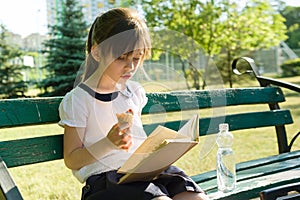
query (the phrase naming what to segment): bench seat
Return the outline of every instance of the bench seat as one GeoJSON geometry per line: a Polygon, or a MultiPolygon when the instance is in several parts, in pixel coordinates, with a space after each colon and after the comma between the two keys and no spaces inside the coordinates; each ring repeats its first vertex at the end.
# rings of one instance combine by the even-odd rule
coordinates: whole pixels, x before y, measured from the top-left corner
{"type": "Polygon", "coordinates": [[[216,199],[237,200],[254,198],[258,197],[260,192],[263,190],[275,187],[281,185],[300,182],[300,150],[291,152],[279,154],[279,155],[272,156],[265,158],[243,162],[237,164],[237,186],[235,190],[227,193],[217,192],[216,170],[197,175],[192,177],[195,182],[199,183],[199,186],[205,190],[209,195],[212,200],[216,199]]]}

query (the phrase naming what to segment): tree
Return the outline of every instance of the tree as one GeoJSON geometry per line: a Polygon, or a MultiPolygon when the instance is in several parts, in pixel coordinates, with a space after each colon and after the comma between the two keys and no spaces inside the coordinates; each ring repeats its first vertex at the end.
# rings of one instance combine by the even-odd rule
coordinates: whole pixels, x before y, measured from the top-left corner
{"type": "Polygon", "coordinates": [[[281,13],[286,20],[285,23],[289,32],[287,32],[288,38],[285,42],[289,45],[288,46],[294,49],[299,49],[300,47],[300,22],[299,17],[300,7],[296,7],[286,6],[281,12],[281,13]]]}
{"type": "MultiPolygon", "coordinates": [[[[166,2],[162,2],[158,0],[151,1],[147,0],[142,0],[141,4],[148,22],[150,26],[174,30],[179,32],[191,38],[204,49],[207,56],[216,58],[221,52],[226,55],[219,66],[224,81],[229,82],[230,88],[232,85],[232,79],[230,69],[230,64],[234,57],[239,56],[247,51],[253,51],[278,45],[280,41],[286,39],[285,35],[286,29],[283,23],[283,17],[273,9],[271,5],[265,0],[248,0],[246,7],[240,7],[237,1],[221,0],[218,1],[210,0],[203,2],[196,0],[189,0],[185,1],[177,0],[171,0],[166,2]]],[[[204,88],[209,80],[215,81],[217,77],[212,77],[217,74],[211,71],[213,65],[209,63],[207,58],[203,73],[197,73],[203,75],[202,79],[203,81],[202,87],[204,88]]],[[[184,74],[188,74],[186,70],[195,71],[193,68],[183,67],[184,74]]],[[[188,56],[184,59],[193,59],[193,56],[188,56]]],[[[198,71],[200,67],[194,66],[198,71]]],[[[193,75],[193,78],[200,78],[193,75]]],[[[194,62],[188,61],[189,64],[194,62]]],[[[195,79],[195,82],[199,81],[195,79]]]]}
{"type": "Polygon", "coordinates": [[[200,78],[203,82],[202,87],[204,88],[206,84],[198,65],[199,56],[198,55],[203,53],[202,47],[206,51],[204,71],[210,63],[208,57],[220,51],[219,47],[215,45],[221,33],[220,26],[218,26],[219,22],[217,20],[221,15],[221,9],[214,6],[214,1],[203,3],[197,0],[182,1],[178,0],[163,1],[155,0],[154,1],[142,0],[141,4],[149,27],[154,27],[154,30],[153,36],[158,35],[161,37],[153,40],[153,47],[170,51],[179,57],[182,65],[182,70],[186,79],[187,86],[188,88],[193,87],[200,90],[200,78]],[[166,46],[166,42],[162,43],[161,40],[162,37],[169,42],[166,46]],[[165,34],[157,33],[158,32],[165,32],[165,34]]]}
{"type": "Polygon", "coordinates": [[[45,79],[40,84],[40,88],[45,89],[41,96],[55,96],[64,95],[73,88],[76,75],[81,65],[85,58],[85,41],[87,34],[87,25],[83,17],[82,9],[76,0],[65,0],[61,2],[62,10],[58,12],[59,14],[58,23],[54,25],[50,26],[50,35],[51,39],[45,42],[47,57],[47,63],[44,67],[48,73],[45,79]]]}
{"type": "Polygon", "coordinates": [[[27,67],[23,65],[23,61],[22,57],[24,53],[18,49],[15,45],[10,45],[7,43],[8,37],[8,32],[4,25],[0,24],[0,78],[1,76],[0,83],[0,98],[10,98],[25,97],[25,93],[28,89],[27,84],[23,79],[23,74],[22,74],[27,67]]]}
{"type": "Polygon", "coordinates": [[[273,8],[269,2],[265,0],[254,0],[248,1],[247,5],[240,10],[236,3],[228,3],[228,0],[223,0],[225,19],[222,25],[223,33],[221,42],[218,44],[223,47],[221,53],[225,54],[225,59],[222,57],[222,62],[218,65],[223,74],[224,82],[228,82],[230,87],[232,87],[233,81],[231,74],[231,67],[230,65],[233,59],[244,54],[250,54],[255,51],[263,49],[267,49],[273,46],[277,46],[282,41],[286,39],[286,28],[284,24],[284,18],[276,11],[273,8]]]}

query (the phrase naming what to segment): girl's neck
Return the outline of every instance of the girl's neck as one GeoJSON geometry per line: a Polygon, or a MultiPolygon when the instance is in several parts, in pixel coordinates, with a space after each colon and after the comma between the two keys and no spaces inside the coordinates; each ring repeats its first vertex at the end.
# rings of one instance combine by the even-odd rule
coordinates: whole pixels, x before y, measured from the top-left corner
{"type": "Polygon", "coordinates": [[[125,85],[120,83],[115,82],[111,82],[111,81],[106,83],[102,81],[99,81],[99,83],[96,88],[97,92],[102,93],[110,93],[118,91],[123,90],[125,89],[125,85]]]}
{"type": "Polygon", "coordinates": [[[90,78],[88,78],[85,82],[88,86],[97,92],[102,93],[111,93],[117,91],[122,90],[126,88],[126,86],[125,82],[123,83],[119,83],[115,81],[108,76],[103,76],[103,74],[99,81],[99,78],[97,78],[101,75],[101,71],[99,70],[92,74],[90,78]]]}

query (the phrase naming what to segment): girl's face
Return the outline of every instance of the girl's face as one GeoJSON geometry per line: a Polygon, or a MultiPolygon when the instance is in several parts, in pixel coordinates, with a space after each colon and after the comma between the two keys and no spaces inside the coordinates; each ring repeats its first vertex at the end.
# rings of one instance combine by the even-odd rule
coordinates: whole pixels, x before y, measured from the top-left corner
{"type": "Polygon", "coordinates": [[[126,82],[128,80],[134,75],[137,69],[141,64],[143,59],[143,52],[141,51],[136,50],[131,53],[124,54],[122,55],[111,63],[104,72],[101,81],[105,81],[108,83],[109,80],[114,85],[117,83],[124,85],[126,82]]]}

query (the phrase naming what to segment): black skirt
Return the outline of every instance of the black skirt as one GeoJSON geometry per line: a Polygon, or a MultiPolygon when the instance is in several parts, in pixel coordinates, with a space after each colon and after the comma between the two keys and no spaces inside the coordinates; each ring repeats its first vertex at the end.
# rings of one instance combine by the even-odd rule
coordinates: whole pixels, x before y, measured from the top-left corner
{"type": "Polygon", "coordinates": [[[174,166],[170,166],[170,167],[160,174],[157,179],[150,181],[144,182],[135,182],[123,184],[117,184],[118,180],[124,175],[120,174],[115,171],[111,171],[97,175],[93,175],[87,179],[86,184],[83,188],[82,193],[82,200],[145,200],[149,200],[161,196],[167,196],[171,198],[180,193],[187,191],[200,193],[204,191],[188,176],[180,169],[174,166]]]}

